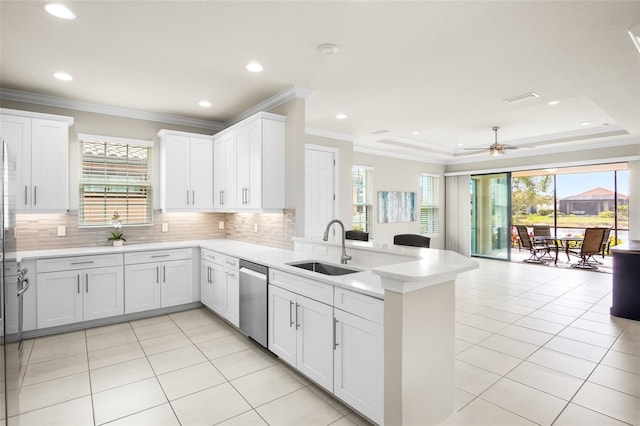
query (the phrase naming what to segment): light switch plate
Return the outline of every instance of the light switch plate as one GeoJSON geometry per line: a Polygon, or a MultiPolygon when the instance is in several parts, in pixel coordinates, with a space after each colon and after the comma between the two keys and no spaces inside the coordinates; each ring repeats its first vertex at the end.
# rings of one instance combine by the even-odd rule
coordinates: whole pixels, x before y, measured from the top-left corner
{"type": "Polygon", "coordinates": [[[224,221],[219,221],[219,229],[221,229],[221,230],[225,228],[225,225],[224,221]]]}
{"type": "Polygon", "coordinates": [[[57,234],[59,237],[63,237],[66,236],[66,226],[62,225],[57,227],[57,234]]]}
{"type": "Polygon", "coordinates": [[[165,233],[169,231],[169,224],[167,223],[162,223],[161,228],[161,232],[165,233]]]}

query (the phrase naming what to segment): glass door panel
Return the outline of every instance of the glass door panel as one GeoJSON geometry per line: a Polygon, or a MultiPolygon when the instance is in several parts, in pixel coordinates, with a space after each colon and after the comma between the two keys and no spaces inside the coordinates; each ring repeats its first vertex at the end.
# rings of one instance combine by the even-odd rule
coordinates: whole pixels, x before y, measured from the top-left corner
{"type": "Polygon", "coordinates": [[[487,175],[477,175],[471,176],[471,255],[475,256],[506,260],[510,260],[510,248],[511,208],[510,173],[502,173],[487,175]]]}

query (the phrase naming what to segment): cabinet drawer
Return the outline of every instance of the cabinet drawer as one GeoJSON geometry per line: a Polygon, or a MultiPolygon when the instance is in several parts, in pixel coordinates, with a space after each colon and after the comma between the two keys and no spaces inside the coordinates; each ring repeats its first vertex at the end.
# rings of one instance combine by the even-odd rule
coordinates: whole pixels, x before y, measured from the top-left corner
{"type": "Polygon", "coordinates": [[[224,255],[205,249],[202,249],[201,254],[201,259],[204,260],[209,261],[215,264],[222,266],[224,266],[224,255]]]}
{"type": "Polygon", "coordinates": [[[269,269],[269,281],[270,283],[315,300],[331,305],[333,304],[333,286],[331,285],[284,272],[274,269],[269,269]]]}
{"type": "Polygon", "coordinates": [[[239,270],[239,259],[234,257],[226,256],[225,256],[224,260],[224,264],[225,268],[230,269],[239,270]]]}
{"type": "Polygon", "coordinates": [[[161,262],[173,260],[177,260],[192,259],[192,248],[186,248],[184,249],[158,250],[141,252],[125,253],[124,258],[125,264],[135,264],[144,263],[161,262]]]}
{"type": "Polygon", "coordinates": [[[37,272],[41,273],[73,270],[115,266],[119,266],[123,264],[123,255],[119,253],[117,254],[65,257],[38,259],[36,263],[37,272]]]}
{"type": "Polygon", "coordinates": [[[383,324],[384,314],[384,301],[379,299],[341,288],[335,286],[334,295],[334,307],[379,324],[383,324]]]}

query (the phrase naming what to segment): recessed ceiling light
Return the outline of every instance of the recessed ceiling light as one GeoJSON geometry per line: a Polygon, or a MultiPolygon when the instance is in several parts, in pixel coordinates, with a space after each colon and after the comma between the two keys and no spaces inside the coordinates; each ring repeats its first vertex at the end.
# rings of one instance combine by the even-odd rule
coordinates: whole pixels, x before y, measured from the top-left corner
{"type": "Polygon", "coordinates": [[[457,143],[457,146],[462,146],[465,144],[463,143],[457,143]]]}
{"type": "Polygon", "coordinates": [[[76,14],[72,12],[72,11],[62,4],[58,3],[49,3],[44,6],[45,10],[52,15],[62,19],[71,20],[76,19],[76,14]]]}
{"type": "Polygon", "coordinates": [[[417,136],[418,135],[421,133],[418,131],[413,131],[412,134],[417,136]]]}
{"type": "Polygon", "coordinates": [[[67,73],[63,72],[58,72],[53,74],[53,76],[57,79],[64,81],[69,81],[73,80],[73,77],[67,73]]]}
{"type": "Polygon", "coordinates": [[[256,62],[252,62],[248,64],[247,63],[246,68],[248,71],[257,73],[263,71],[263,69],[264,69],[262,65],[256,62]]]}
{"type": "Polygon", "coordinates": [[[552,106],[556,105],[560,103],[560,101],[555,100],[553,101],[549,101],[547,104],[551,106],[552,106]]]}
{"type": "Polygon", "coordinates": [[[331,43],[323,43],[318,46],[317,49],[319,52],[325,55],[331,55],[337,53],[339,49],[339,46],[335,44],[331,43]]]}
{"type": "Polygon", "coordinates": [[[340,113],[336,115],[336,119],[341,120],[346,119],[348,116],[346,114],[340,113]]]}
{"type": "Polygon", "coordinates": [[[586,126],[590,125],[591,123],[591,121],[585,121],[581,123],[581,125],[586,126]]]}
{"type": "Polygon", "coordinates": [[[211,102],[204,100],[203,100],[198,103],[199,106],[207,108],[212,106],[211,102]]]}

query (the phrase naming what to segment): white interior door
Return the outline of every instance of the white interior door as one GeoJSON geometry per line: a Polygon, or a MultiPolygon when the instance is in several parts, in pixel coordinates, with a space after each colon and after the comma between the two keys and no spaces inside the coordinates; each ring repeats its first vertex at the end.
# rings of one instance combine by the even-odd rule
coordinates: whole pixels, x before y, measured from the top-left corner
{"type": "Polygon", "coordinates": [[[335,217],[336,209],[335,207],[337,194],[335,194],[335,152],[306,147],[305,152],[305,237],[317,237],[323,235],[327,223],[335,217]]]}

